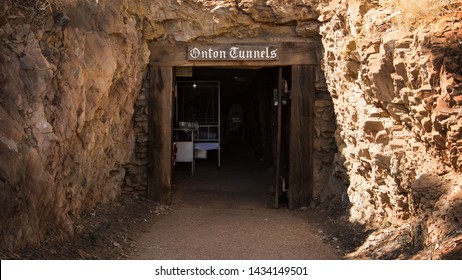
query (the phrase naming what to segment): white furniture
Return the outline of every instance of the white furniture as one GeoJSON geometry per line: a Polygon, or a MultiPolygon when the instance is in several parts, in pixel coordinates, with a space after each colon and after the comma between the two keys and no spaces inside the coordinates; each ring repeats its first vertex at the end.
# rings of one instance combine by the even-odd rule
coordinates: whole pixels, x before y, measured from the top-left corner
{"type": "Polygon", "coordinates": [[[221,160],[220,137],[220,127],[218,124],[214,125],[202,125],[198,124],[198,130],[196,133],[194,147],[197,150],[207,151],[212,150],[218,150],[218,167],[222,166],[221,165],[221,160]]]}
{"type": "Polygon", "coordinates": [[[182,162],[191,163],[191,177],[194,173],[195,165],[194,159],[195,161],[194,140],[194,129],[188,128],[180,128],[176,129],[173,129],[174,146],[176,146],[176,156],[174,160],[174,166],[176,162],[182,162]]]}

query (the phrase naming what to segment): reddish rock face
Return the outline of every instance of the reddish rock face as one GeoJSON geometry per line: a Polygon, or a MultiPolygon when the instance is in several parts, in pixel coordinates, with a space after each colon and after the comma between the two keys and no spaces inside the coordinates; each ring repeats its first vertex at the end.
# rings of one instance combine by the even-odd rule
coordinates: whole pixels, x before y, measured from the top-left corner
{"type": "Polygon", "coordinates": [[[51,229],[57,236],[65,237],[73,232],[71,217],[100,203],[112,201],[120,194],[125,175],[124,167],[132,156],[134,144],[133,130],[131,123],[135,98],[138,94],[141,82],[141,74],[144,70],[149,56],[145,42],[134,18],[128,18],[119,6],[94,5],[87,2],[62,6],[53,5],[48,9],[41,11],[35,19],[29,18],[29,10],[16,6],[6,7],[6,18],[2,16],[1,35],[0,136],[1,161],[0,166],[0,214],[3,243],[8,248],[41,241],[51,229]],[[62,26],[56,23],[53,14],[62,10],[70,21],[62,26]]]}

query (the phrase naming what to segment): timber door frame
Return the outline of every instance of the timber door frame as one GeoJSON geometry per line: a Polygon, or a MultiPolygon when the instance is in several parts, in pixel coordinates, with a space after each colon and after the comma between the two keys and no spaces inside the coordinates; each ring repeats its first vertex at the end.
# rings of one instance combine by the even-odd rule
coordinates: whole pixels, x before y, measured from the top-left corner
{"type": "Polygon", "coordinates": [[[281,59],[274,61],[201,61],[187,59],[187,43],[168,44],[155,42],[150,44],[151,55],[150,60],[150,90],[148,100],[149,111],[148,124],[149,128],[148,167],[148,186],[147,195],[149,199],[167,205],[171,203],[172,173],[172,165],[171,161],[173,120],[172,119],[174,79],[174,66],[186,66],[209,67],[220,66],[244,68],[249,67],[275,67],[292,66],[292,97],[289,160],[289,208],[294,209],[309,205],[312,196],[313,184],[313,154],[312,147],[314,126],[313,121],[313,111],[315,91],[315,66],[318,62],[316,51],[318,44],[312,40],[307,42],[286,42],[280,43],[281,59]]]}
{"type": "Polygon", "coordinates": [[[309,65],[294,65],[292,68],[292,80],[290,129],[289,176],[289,209],[296,209],[301,207],[308,206],[312,198],[313,186],[313,143],[314,121],[314,114],[315,84],[315,66],[309,65]]]}
{"type": "Polygon", "coordinates": [[[150,90],[148,100],[148,142],[148,182],[147,197],[156,202],[167,205],[171,204],[171,199],[172,149],[172,114],[173,86],[174,80],[172,67],[155,67],[151,66],[149,70],[150,86],[150,90]]]}

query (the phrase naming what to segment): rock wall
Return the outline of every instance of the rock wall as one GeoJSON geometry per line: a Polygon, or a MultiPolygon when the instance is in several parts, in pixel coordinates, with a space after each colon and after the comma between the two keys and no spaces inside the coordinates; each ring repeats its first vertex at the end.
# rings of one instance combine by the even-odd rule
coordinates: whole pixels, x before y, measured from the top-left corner
{"type": "Polygon", "coordinates": [[[139,93],[142,77],[149,55],[146,43],[143,39],[140,25],[135,18],[127,13],[124,1],[53,1],[4,1],[0,11],[0,163],[0,225],[2,249],[37,243],[46,238],[62,238],[73,233],[72,217],[99,204],[113,201],[121,192],[121,186],[125,177],[125,166],[133,158],[134,134],[131,121],[136,97],[139,93]]]}
{"type": "Polygon", "coordinates": [[[195,40],[206,40],[219,37],[224,40],[229,39],[250,39],[258,37],[262,40],[276,40],[284,38],[295,40],[300,40],[300,38],[318,35],[319,23],[317,19],[318,14],[315,9],[318,1],[314,0],[297,0],[293,1],[279,0],[274,1],[258,0],[200,0],[186,1],[182,0],[174,1],[159,1],[135,0],[130,2],[128,11],[138,17],[143,23],[143,30],[146,40],[168,41],[172,42],[179,41],[183,42],[195,40]]]}
{"type": "Polygon", "coordinates": [[[462,178],[461,173],[462,99],[462,28],[461,13],[449,13],[430,25],[423,25],[411,31],[392,22],[398,9],[387,4],[380,5],[379,1],[324,1],[320,18],[324,22],[321,29],[325,51],[323,65],[329,90],[333,99],[337,121],[337,141],[340,163],[346,168],[349,181],[348,194],[352,207],[350,212],[352,221],[378,226],[394,226],[411,225],[413,238],[424,244],[435,242],[460,229],[462,221],[462,178]]]}
{"type": "Polygon", "coordinates": [[[138,195],[146,195],[148,184],[148,137],[148,118],[149,114],[148,101],[148,95],[150,90],[149,85],[149,71],[148,68],[143,80],[141,91],[136,100],[132,121],[133,125],[135,138],[134,157],[126,167],[126,171],[125,181],[123,187],[123,192],[138,195]]]}
{"type": "Polygon", "coordinates": [[[314,106],[314,112],[313,159],[313,176],[314,180],[313,193],[313,205],[338,209],[348,206],[348,198],[346,194],[348,183],[344,168],[338,162],[338,149],[335,141],[336,125],[336,119],[333,101],[329,93],[325,88],[321,87],[322,83],[318,83],[314,106]]]}

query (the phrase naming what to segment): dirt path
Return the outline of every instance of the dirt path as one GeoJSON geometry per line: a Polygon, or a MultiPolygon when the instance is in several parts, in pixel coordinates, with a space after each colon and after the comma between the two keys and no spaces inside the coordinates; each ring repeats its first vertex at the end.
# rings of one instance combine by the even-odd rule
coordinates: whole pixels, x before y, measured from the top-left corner
{"type": "Polygon", "coordinates": [[[219,172],[212,161],[198,162],[196,172],[191,179],[186,172],[176,171],[175,188],[171,213],[160,217],[153,222],[148,230],[137,240],[138,250],[133,259],[340,259],[342,255],[335,245],[324,244],[318,235],[318,231],[302,213],[285,209],[272,209],[271,198],[267,193],[272,180],[272,173],[263,167],[248,152],[244,151],[238,155],[231,155],[223,161],[222,168],[219,172]]]}

